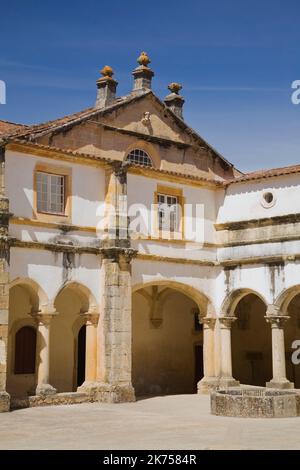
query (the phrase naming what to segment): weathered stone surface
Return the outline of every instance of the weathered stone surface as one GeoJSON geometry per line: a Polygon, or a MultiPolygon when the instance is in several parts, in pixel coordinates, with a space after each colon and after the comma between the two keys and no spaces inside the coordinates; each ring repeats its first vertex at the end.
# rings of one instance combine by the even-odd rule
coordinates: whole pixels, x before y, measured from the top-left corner
{"type": "Polygon", "coordinates": [[[42,406],[74,404],[84,403],[93,401],[88,393],[80,392],[64,392],[66,393],[61,393],[49,395],[39,395],[31,396],[24,398],[13,398],[11,401],[11,409],[18,409],[22,408],[42,406]]]}
{"type": "Polygon", "coordinates": [[[300,395],[295,391],[270,390],[262,389],[231,389],[227,390],[219,390],[211,393],[211,414],[222,416],[239,417],[266,418],[294,417],[299,416],[299,405],[300,395]]]}
{"type": "Polygon", "coordinates": [[[10,397],[8,393],[4,391],[0,391],[0,413],[9,411],[10,407],[10,397]]]}

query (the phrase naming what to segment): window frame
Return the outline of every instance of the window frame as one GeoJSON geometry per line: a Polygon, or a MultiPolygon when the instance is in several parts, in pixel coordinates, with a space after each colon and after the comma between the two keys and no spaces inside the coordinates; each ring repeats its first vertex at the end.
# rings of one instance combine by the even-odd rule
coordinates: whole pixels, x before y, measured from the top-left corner
{"type": "MultiPolygon", "coordinates": [[[[153,161],[151,157],[148,152],[141,148],[136,147],[132,149],[127,153],[125,160],[126,161],[130,163],[148,168],[154,168],[153,161]],[[135,152],[140,152],[144,154],[145,154],[145,158],[147,157],[149,160],[150,164],[141,163],[133,161],[130,160],[129,156],[135,152]]],[[[140,157],[142,157],[141,154],[140,157]]],[[[138,154],[137,157],[138,159],[138,154]]]]}
{"type": "Polygon", "coordinates": [[[178,211],[179,201],[178,196],[172,195],[173,196],[166,194],[157,192],[158,215],[158,231],[168,231],[172,233],[178,231],[179,223],[179,215],[178,211]],[[168,222],[170,222],[170,227],[164,226],[164,221],[160,218],[160,214],[166,214],[166,211],[160,208],[164,206],[169,208],[175,207],[175,210],[173,211],[170,210],[170,214],[168,217],[168,222]],[[160,201],[160,198],[164,198],[164,201],[160,201]],[[174,200],[169,203],[168,199],[174,200]],[[172,214],[174,214],[174,218],[172,221],[172,214]],[[174,224],[173,226],[172,228],[172,224],[174,224]]]}
{"type": "Polygon", "coordinates": [[[35,166],[34,173],[34,181],[33,185],[34,189],[33,212],[33,218],[40,221],[49,222],[60,223],[71,222],[71,204],[72,172],[72,168],[68,167],[44,164],[39,163],[35,166]],[[58,176],[64,178],[64,212],[60,213],[52,211],[47,211],[41,210],[38,206],[38,173],[44,173],[51,176],[58,176]]]}
{"type": "MultiPolygon", "coordinates": [[[[37,211],[44,214],[48,214],[60,216],[65,216],[66,196],[66,176],[64,175],[56,174],[47,172],[37,171],[36,175],[37,179],[37,211]],[[43,190],[39,193],[39,175],[45,175],[47,178],[46,190],[45,195],[46,193],[46,198],[45,202],[48,208],[50,205],[50,210],[44,209],[39,208],[39,194],[42,194],[43,194],[43,190]],[[63,199],[61,203],[62,211],[51,210],[51,206],[55,203],[52,200],[53,195],[61,197],[63,199]],[[62,194],[53,193],[52,190],[53,185],[52,180],[55,178],[60,178],[63,184],[60,185],[56,184],[55,187],[62,186],[62,194]]],[[[40,205],[42,205],[42,201],[40,201],[40,205]]]]}
{"type": "Polygon", "coordinates": [[[153,226],[154,237],[157,238],[175,240],[182,240],[184,237],[184,209],[185,199],[183,196],[183,190],[180,188],[158,185],[157,184],[157,189],[154,194],[155,215],[153,223],[154,227],[153,226]],[[159,218],[159,197],[161,196],[168,197],[177,199],[178,209],[176,217],[178,218],[177,225],[173,231],[165,229],[160,229],[159,218]]]}

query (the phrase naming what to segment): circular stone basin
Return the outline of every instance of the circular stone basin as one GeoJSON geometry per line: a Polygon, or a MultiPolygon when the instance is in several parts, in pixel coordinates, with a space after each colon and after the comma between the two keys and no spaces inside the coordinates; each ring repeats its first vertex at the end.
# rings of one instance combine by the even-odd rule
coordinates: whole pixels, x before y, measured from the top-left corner
{"type": "Polygon", "coordinates": [[[271,418],[288,417],[296,417],[300,415],[300,394],[294,391],[267,389],[262,388],[258,389],[237,389],[217,390],[211,393],[211,413],[215,415],[233,417],[271,418]]]}

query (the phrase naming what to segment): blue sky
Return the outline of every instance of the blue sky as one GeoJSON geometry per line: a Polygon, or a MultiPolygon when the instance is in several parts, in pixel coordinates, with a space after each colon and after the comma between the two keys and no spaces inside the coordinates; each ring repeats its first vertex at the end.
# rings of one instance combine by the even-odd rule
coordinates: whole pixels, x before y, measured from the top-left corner
{"type": "Polygon", "coordinates": [[[94,103],[96,92],[95,82],[103,65],[108,64],[114,68],[120,95],[128,93],[132,86],[131,72],[136,65],[136,59],[142,49],[147,51],[152,61],[151,66],[154,71],[153,90],[162,98],[168,93],[167,84],[174,80],[183,84],[182,94],[185,98],[184,115],[186,122],[199,132],[206,140],[239,168],[244,171],[300,163],[300,107],[291,103],[291,82],[300,78],[299,32],[300,4],[299,0],[221,0],[207,1],[186,0],[182,2],[164,0],[64,1],[53,0],[44,2],[12,0],[1,2],[0,55],[0,79],[7,83],[7,105],[0,105],[0,118],[17,122],[32,123],[48,120],[86,108],[94,103]]]}

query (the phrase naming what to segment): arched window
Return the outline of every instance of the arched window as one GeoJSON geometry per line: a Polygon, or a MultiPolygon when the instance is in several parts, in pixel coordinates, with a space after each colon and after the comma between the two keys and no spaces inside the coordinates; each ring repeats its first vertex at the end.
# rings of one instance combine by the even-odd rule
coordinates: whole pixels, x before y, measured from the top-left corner
{"type": "Polygon", "coordinates": [[[36,343],[36,331],[33,327],[29,326],[25,326],[17,331],[15,338],[15,361],[14,374],[31,374],[35,373],[36,343]]]}
{"type": "Polygon", "coordinates": [[[126,160],[132,163],[150,167],[153,167],[152,161],[149,155],[144,151],[140,149],[133,149],[127,156],[126,160]]]}

